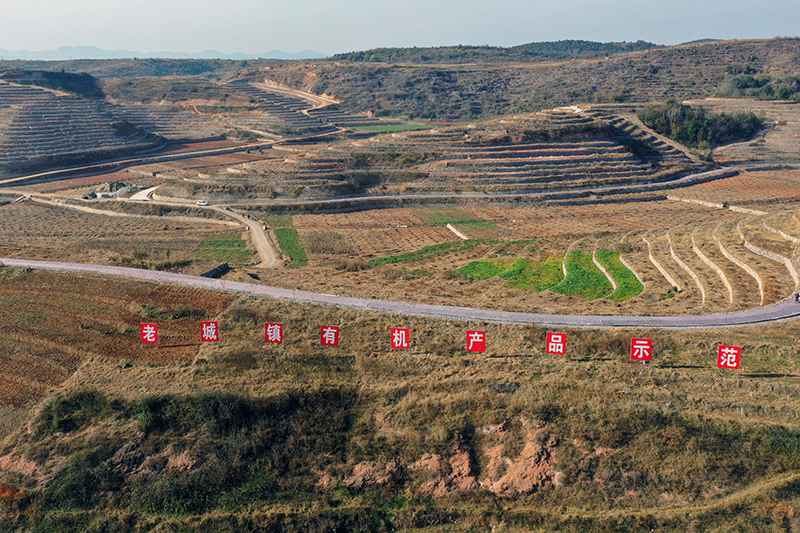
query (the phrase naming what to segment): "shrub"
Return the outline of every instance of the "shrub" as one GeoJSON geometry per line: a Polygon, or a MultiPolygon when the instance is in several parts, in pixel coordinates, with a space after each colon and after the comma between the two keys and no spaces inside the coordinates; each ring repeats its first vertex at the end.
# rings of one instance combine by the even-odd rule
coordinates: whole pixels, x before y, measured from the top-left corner
{"type": "Polygon", "coordinates": [[[310,253],[319,254],[348,254],[352,253],[352,249],[344,238],[339,234],[330,230],[317,230],[315,231],[309,231],[303,234],[303,242],[306,248],[310,253]]]}

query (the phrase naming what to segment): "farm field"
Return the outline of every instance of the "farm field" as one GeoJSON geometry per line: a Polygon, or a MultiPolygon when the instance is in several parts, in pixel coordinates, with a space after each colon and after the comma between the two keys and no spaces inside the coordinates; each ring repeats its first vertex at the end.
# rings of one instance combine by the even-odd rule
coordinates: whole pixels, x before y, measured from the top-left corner
{"type": "Polygon", "coordinates": [[[670,192],[670,195],[716,203],[729,203],[733,205],[745,205],[763,203],[800,202],[800,170],[775,170],[773,171],[743,172],[739,175],[692,186],[670,192]]]}
{"type": "MultiPolygon", "coordinates": [[[[0,268],[0,322],[2,326],[0,337],[0,409],[23,410],[33,405],[47,393],[69,379],[78,368],[87,361],[95,358],[117,366],[132,362],[157,365],[191,362],[200,348],[200,342],[186,342],[195,335],[199,318],[213,318],[233,300],[230,296],[182,288],[153,285],[121,280],[0,268]],[[143,346],[139,337],[139,324],[144,321],[159,321],[160,346],[143,346]]],[[[0,416],[0,429],[8,429],[0,416]]]]}
{"type": "Polygon", "coordinates": [[[95,262],[148,267],[158,265],[162,268],[175,269],[197,274],[216,266],[218,262],[198,254],[197,250],[206,239],[230,232],[230,227],[211,223],[181,221],[165,217],[161,220],[157,218],[117,217],[94,214],[28,201],[0,206],[0,255],[13,257],[44,258],[88,263],[95,262]]]}

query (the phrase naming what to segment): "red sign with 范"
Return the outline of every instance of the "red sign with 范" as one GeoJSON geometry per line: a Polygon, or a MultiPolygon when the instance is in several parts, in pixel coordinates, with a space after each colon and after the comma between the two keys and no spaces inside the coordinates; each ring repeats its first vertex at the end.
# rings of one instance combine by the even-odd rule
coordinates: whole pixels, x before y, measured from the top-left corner
{"type": "Polygon", "coordinates": [[[546,353],[549,354],[561,355],[565,354],[566,338],[566,334],[558,333],[549,333],[548,331],[546,338],[547,345],[546,348],[546,353]]]}
{"type": "Polygon", "coordinates": [[[637,338],[633,338],[631,342],[631,361],[652,361],[652,339],[637,338]]]}
{"type": "Polygon", "coordinates": [[[201,342],[215,342],[219,341],[219,337],[218,322],[201,322],[201,342]]]}
{"type": "Polygon", "coordinates": [[[140,323],[141,338],[143,343],[158,343],[158,329],[157,324],[153,323],[140,323]]]}
{"type": "Polygon", "coordinates": [[[331,326],[321,326],[321,345],[326,346],[338,346],[339,342],[339,327],[331,326]]]}
{"type": "Polygon", "coordinates": [[[283,324],[279,323],[265,323],[265,339],[267,343],[282,343],[284,335],[283,332],[283,324]]]}
{"type": "Polygon", "coordinates": [[[484,352],[486,349],[486,331],[467,331],[467,352],[484,352]]]}
{"type": "Polygon", "coordinates": [[[410,330],[403,328],[391,328],[391,349],[410,349],[410,330]]]}
{"type": "Polygon", "coordinates": [[[740,365],[741,347],[719,345],[717,366],[721,368],[738,369],[740,365]]]}

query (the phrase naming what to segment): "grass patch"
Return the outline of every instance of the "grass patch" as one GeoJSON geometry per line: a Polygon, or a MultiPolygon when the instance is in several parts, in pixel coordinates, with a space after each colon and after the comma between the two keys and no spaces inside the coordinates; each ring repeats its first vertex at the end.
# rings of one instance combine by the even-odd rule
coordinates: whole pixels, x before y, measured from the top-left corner
{"type": "Polygon", "coordinates": [[[491,224],[475,218],[470,214],[455,208],[427,209],[423,208],[421,209],[415,209],[416,214],[431,226],[444,226],[448,224],[461,225],[467,224],[474,225],[479,225],[478,228],[482,224],[491,224]]]}
{"type": "Polygon", "coordinates": [[[259,215],[259,217],[264,223],[267,227],[272,228],[277,228],[292,227],[292,215],[259,215]]]}
{"type": "Polygon", "coordinates": [[[434,127],[430,125],[414,124],[387,124],[389,125],[371,126],[356,126],[349,128],[356,131],[388,132],[409,131],[427,130],[434,127]]]}
{"type": "Polygon", "coordinates": [[[562,258],[558,256],[552,256],[539,263],[528,260],[522,259],[515,262],[498,276],[506,281],[504,286],[539,292],[550,288],[562,282],[564,278],[561,266],[562,258]]]}
{"type": "Polygon", "coordinates": [[[499,275],[506,270],[507,265],[499,264],[484,260],[479,261],[473,261],[455,271],[456,272],[471,278],[482,280],[490,279],[499,275]]]}
{"type": "Polygon", "coordinates": [[[373,259],[368,262],[372,266],[377,266],[385,264],[392,264],[413,262],[425,260],[453,253],[471,249],[477,246],[488,244],[494,244],[499,241],[488,239],[470,239],[468,240],[451,241],[439,244],[424,247],[416,251],[380,258],[373,259]]]}
{"type": "Polygon", "coordinates": [[[246,241],[242,239],[240,234],[223,234],[214,236],[201,242],[197,249],[198,255],[207,259],[211,259],[216,261],[234,263],[247,263],[253,258],[253,251],[248,248],[246,241]]]}
{"type": "Polygon", "coordinates": [[[551,288],[553,292],[584,298],[590,300],[598,299],[607,296],[613,292],[613,288],[605,276],[594,263],[591,254],[571,250],[566,257],[566,263],[568,275],[560,284],[551,288]]]}
{"type": "Polygon", "coordinates": [[[279,246],[282,251],[292,259],[288,266],[291,267],[302,267],[308,265],[306,253],[300,241],[297,230],[288,228],[277,228],[274,231],[279,246]]]}
{"type": "Polygon", "coordinates": [[[598,250],[595,255],[597,259],[615,280],[617,284],[617,288],[608,298],[614,301],[622,302],[639,295],[644,291],[644,286],[637,278],[633,272],[623,265],[620,259],[620,253],[606,250],[598,250]]]}

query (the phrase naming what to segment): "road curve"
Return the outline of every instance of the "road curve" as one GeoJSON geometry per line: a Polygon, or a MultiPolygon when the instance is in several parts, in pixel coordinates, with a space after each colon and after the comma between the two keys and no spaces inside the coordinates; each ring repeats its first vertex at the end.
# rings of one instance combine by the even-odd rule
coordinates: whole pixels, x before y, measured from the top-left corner
{"type": "Polygon", "coordinates": [[[128,277],[145,281],[183,285],[197,288],[222,291],[289,301],[428,317],[516,324],[533,324],[547,326],[601,328],[634,327],[665,329],[681,329],[714,328],[749,325],[792,319],[800,316],[800,305],[788,300],[765,308],[722,314],[695,316],[661,316],[657,317],[637,316],[557,315],[512,312],[348,297],[303,291],[164,272],[94,264],[83,264],[4,258],[0,258],[0,264],[11,267],[39,269],[128,277]]]}

